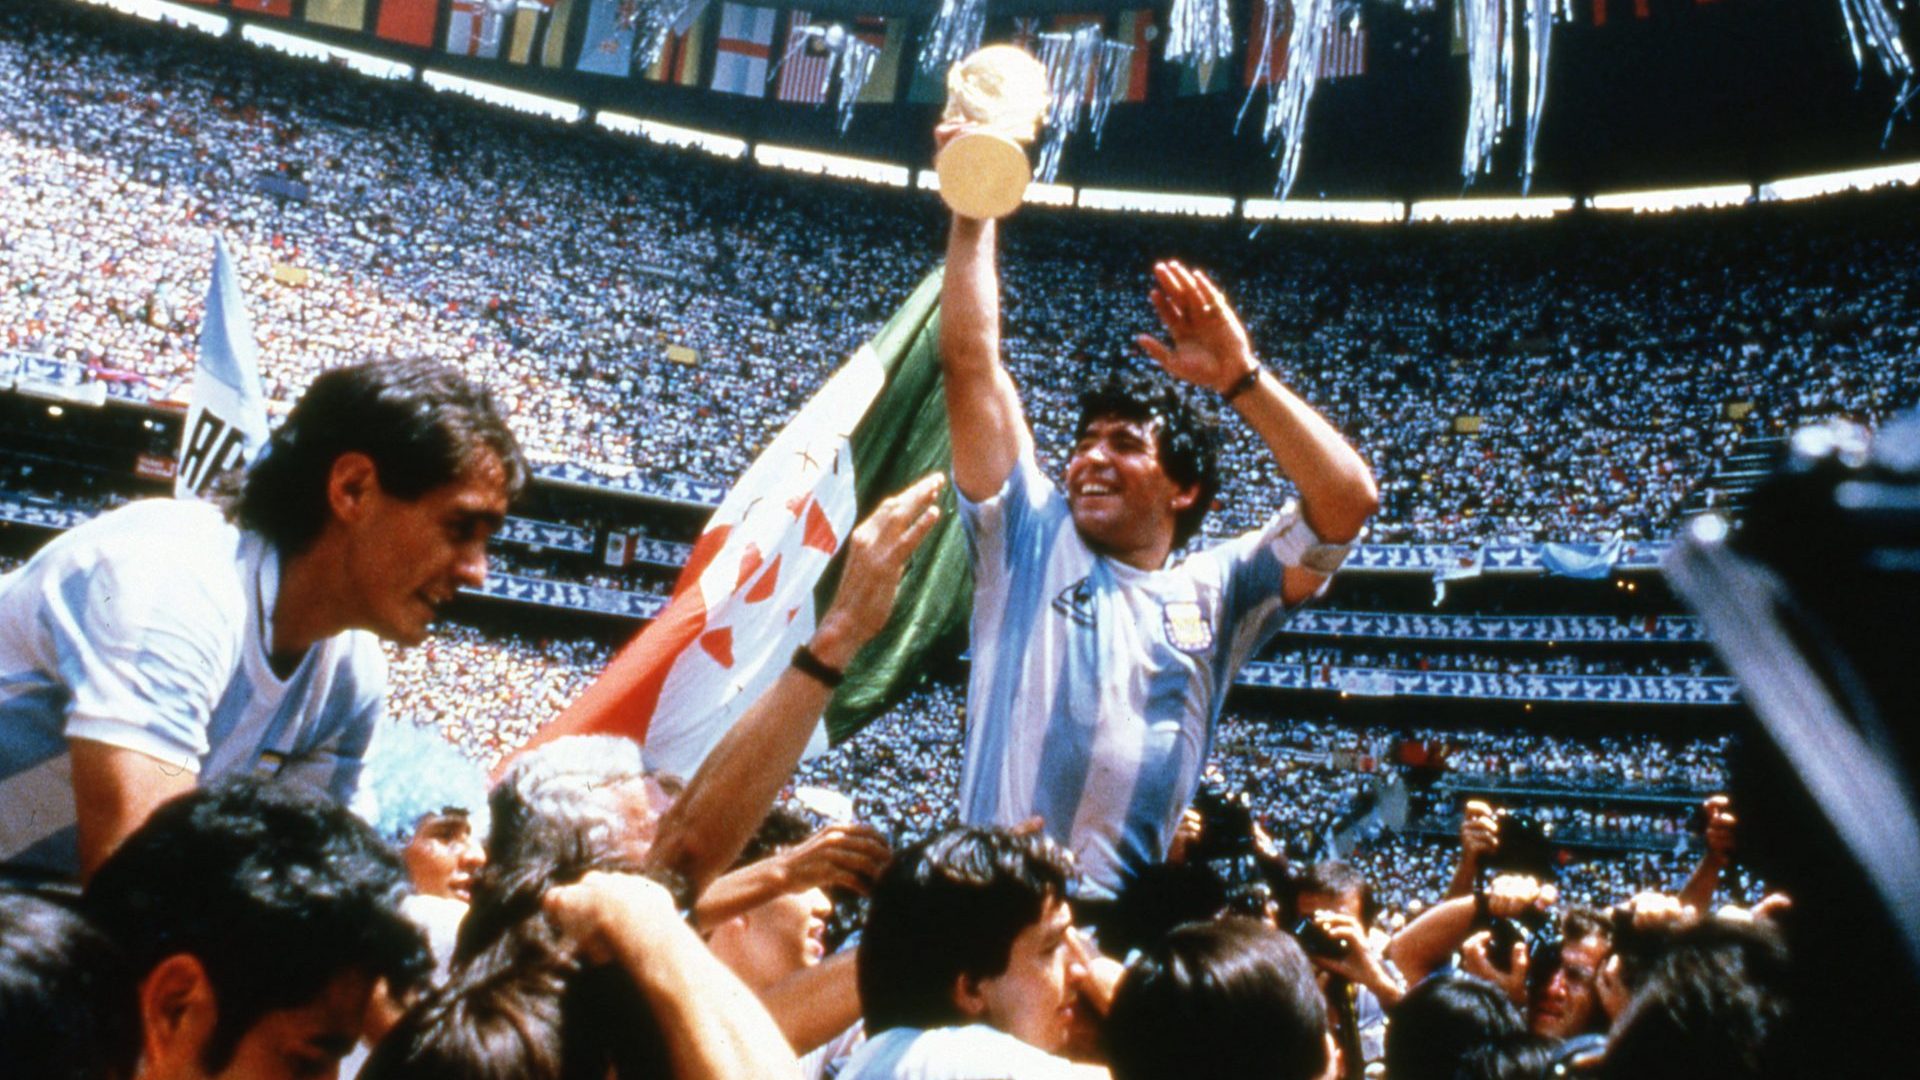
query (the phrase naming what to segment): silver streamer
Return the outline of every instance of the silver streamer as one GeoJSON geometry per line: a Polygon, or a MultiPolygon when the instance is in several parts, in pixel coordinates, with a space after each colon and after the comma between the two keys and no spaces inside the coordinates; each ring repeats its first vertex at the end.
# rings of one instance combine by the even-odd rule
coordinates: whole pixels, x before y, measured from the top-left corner
{"type": "Polygon", "coordinates": [[[1554,22],[1572,19],[1571,0],[1459,0],[1464,17],[1469,80],[1469,113],[1461,176],[1469,185],[1491,168],[1492,156],[1513,122],[1518,106],[1518,40],[1523,24],[1527,34],[1527,107],[1522,171],[1522,195],[1530,193],[1535,165],[1537,139],[1547,93],[1554,22]]]}
{"type": "Polygon", "coordinates": [[[1899,10],[1904,7],[1903,0],[1839,0],[1850,48],[1858,71],[1866,71],[1866,50],[1871,50],[1883,73],[1901,84],[1883,136],[1883,148],[1891,138],[1895,122],[1904,114],[1920,89],[1916,84],[1914,65],[1904,42],[1899,25],[1899,10]]]}
{"type": "Polygon", "coordinates": [[[880,53],[880,48],[848,32],[845,46],[839,54],[838,65],[839,82],[838,117],[838,130],[844,135],[851,122],[855,107],[876,64],[880,53]]]}
{"type": "Polygon", "coordinates": [[[1165,59],[1170,62],[1183,62],[1191,66],[1229,60],[1234,44],[1228,0],[1174,0],[1169,14],[1168,37],[1164,52],[1165,59]]]}
{"type": "Polygon", "coordinates": [[[1095,146],[1098,147],[1109,109],[1120,93],[1121,81],[1127,74],[1132,62],[1134,47],[1129,44],[1108,41],[1103,43],[1098,78],[1090,110],[1090,120],[1095,146]]]}
{"type": "Polygon", "coordinates": [[[851,123],[855,106],[877,63],[879,48],[853,34],[840,24],[801,26],[790,34],[787,48],[780,60],[769,72],[766,82],[773,84],[786,63],[812,43],[831,58],[831,62],[821,66],[816,94],[822,102],[826,100],[830,86],[838,75],[839,96],[837,100],[838,131],[843,135],[851,123]]]}
{"type": "Polygon", "coordinates": [[[978,49],[984,31],[986,16],[986,0],[941,0],[940,9],[931,22],[917,60],[918,70],[943,77],[949,67],[978,49]]]}
{"type": "Polygon", "coordinates": [[[626,17],[635,30],[633,64],[636,70],[644,71],[656,63],[671,37],[687,33],[708,5],[709,0],[634,0],[635,6],[632,14],[626,17]]]}
{"type": "Polygon", "coordinates": [[[1905,82],[1914,76],[1914,67],[1903,40],[1899,24],[1899,9],[1905,5],[1899,0],[1840,0],[1840,6],[1851,49],[1857,68],[1864,71],[1866,64],[1865,50],[1871,50],[1884,73],[1890,78],[1905,82]]]}
{"type": "Polygon", "coordinates": [[[1036,175],[1041,182],[1052,182],[1058,170],[1067,134],[1091,121],[1096,142],[1132,52],[1131,45],[1108,42],[1100,25],[1085,25],[1066,33],[1046,33],[1039,35],[1040,59],[1048,74],[1050,102],[1041,136],[1036,175]]]}
{"type": "Polygon", "coordinates": [[[1514,86],[1513,23],[1517,21],[1518,5],[1500,0],[1459,0],[1464,16],[1469,87],[1469,111],[1461,174],[1469,184],[1490,166],[1492,155],[1508,125],[1514,86]]]}
{"type": "Polygon", "coordinates": [[[1525,138],[1525,152],[1522,173],[1522,196],[1529,195],[1535,164],[1535,147],[1546,94],[1552,27],[1555,16],[1555,0],[1529,0],[1528,17],[1529,40],[1528,89],[1528,111],[1525,138]]]}
{"type": "Polygon", "coordinates": [[[1268,0],[1259,41],[1260,57],[1249,93],[1238,118],[1243,119],[1259,86],[1266,85],[1269,92],[1263,127],[1264,137],[1272,144],[1279,165],[1274,194],[1283,201],[1289,196],[1296,179],[1302,154],[1308,108],[1315,88],[1323,49],[1335,22],[1336,0],[1291,0],[1290,11],[1292,22],[1286,41],[1286,70],[1277,90],[1272,85],[1272,40],[1285,25],[1278,20],[1288,16],[1288,0],[1268,0]]]}

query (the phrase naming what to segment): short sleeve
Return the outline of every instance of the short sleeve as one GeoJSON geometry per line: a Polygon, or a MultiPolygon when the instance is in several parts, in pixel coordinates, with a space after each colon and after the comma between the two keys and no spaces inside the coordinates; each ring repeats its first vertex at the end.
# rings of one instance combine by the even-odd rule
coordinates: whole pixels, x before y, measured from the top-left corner
{"type": "MultiPolygon", "coordinates": [[[[1299,513],[1297,502],[1291,500],[1257,529],[1191,556],[1188,564],[1201,563],[1218,581],[1222,596],[1221,619],[1236,641],[1245,640],[1249,650],[1278,630],[1292,610],[1284,602],[1285,568],[1299,566],[1305,552],[1321,541],[1299,513]]],[[[1325,580],[1313,596],[1317,597],[1327,588],[1325,580]]]]}
{"type": "Polygon", "coordinates": [[[954,489],[961,519],[972,549],[977,576],[996,576],[994,571],[1008,563],[1012,553],[1033,545],[1045,525],[1067,510],[1054,485],[1041,473],[1029,448],[1021,453],[1000,491],[977,503],[954,489]]]}
{"type": "Polygon", "coordinates": [[[209,725],[213,708],[230,680],[237,658],[231,617],[216,584],[192,573],[192,567],[164,567],[150,561],[102,558],[73,565],[65,573],[47,575],[41,615],[52,644],[60,678],[71,694],[64,726],[64,736],[128,749],[196,774],[209,747],[209,725]]]}

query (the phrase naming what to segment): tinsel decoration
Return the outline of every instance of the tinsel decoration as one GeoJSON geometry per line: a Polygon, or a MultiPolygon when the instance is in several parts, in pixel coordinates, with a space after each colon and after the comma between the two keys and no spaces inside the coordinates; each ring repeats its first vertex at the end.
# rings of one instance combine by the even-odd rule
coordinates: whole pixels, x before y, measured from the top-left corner
{"type": "Polygon", "coordinates": [[[1100,25],[1083,25],[1070,32],[1039,34],[1040,59],[1048,75],[1050,103],[1040,140],[1036,177],[1042,182],[1052,182],[1058,171],[1063,147],[1068,134],[1092,121],[1096,142],[1133,49],[1130,45],[1106,41],[1100,25]]]}
{"type": "Polygon", "coordinates": [[[1866,68],[1866,51],[1871,50],[1883,73],[1901,84],[1883,136],[1883,147],[1891,139],[1895,121],[1904,114],[1920,89],[1915,83],[1914,66],[1899,27],[1899,11],[1904,5],[1902,0],[1840,0],[1843,22],[1857,70],[1864,72],[1866,68]]]}
{"type": "Polygon", "coordinates": [[[1571,19],[1570,0],[1460,0],[1464,17],[1469,80],[1469,115],[1462,164],[1463,179],[1470,184],[1490,169],[1494,152],[1513,123],[1518,104],[1518,40],[1523,24],[1527,34],[1527,108],[1522,167],[1522,194],[1529,194],[1535,165],[1535,150],[1548,87],[1552,32],[1555,22],[1571,19]]]}
{"type": "Polygon", "coordinates": [[[880,51],[878,47],[849,32],[838,59],[839,98],[837,102],[839,132],[845,134],[852,120],[855,106],[876,66],[880,51]]]}
{"type": "Polygon", "coordinates": [[[1458,0],[1462,7],[1469,82],[1469,111],[1461,174],[1469,184],[1490,166],[1492,155],[1510,121],[1510,112],[1514,88],[1514,42],[1513,23],[1517,22],[1519,6],[1499,0],[1458,0]]]}
{"type": "Polygon", "coordinates": [[[1122,78],[1126,76],[1131,66],[1134,47],[1125,43],[1106,41],[1102,47],[1098,80],[1090,107],[1090,119],[1095,147],[1099,146],[1101,136],[1111,105],[1119,96],[1122,78]]]}
{"type": "Polygon", "coordinates": [[[1315,88],[1323,49],[1335,20],[1337,0],[1269,0],[1264,6],[1259,60],[1249,93],[1239,115],[1242,120],[1259,86],[1267,86],[1269,93],[1262,132],[1279,162],[1275,196],[1286,200],[1294,186],[1301,160],[1308,108],[1315,88]],[[1280,32],[1286,32],[1286,71],[1276,90],[1272,81],[1273,41],[1280,32]],[[1291,16],[1290,30],[1281,20],[1291,16]]]}
{"type": "Polygon", "coordinates": [[[632,6],[622,17],[623,28],[630,27],[635,30],[633,62],[634,70],[645,71],[656,63],[671,37],[687,33],[708,5],[709,0],[631,0],[632,6]]]}
{"type": "Polygon", "coordinates": [[[1208,62],[1222,62],[1230,59],[1234,44],[1228,0],[1173,0],[1169,15],[1168,36],[1164,52],[1165,59],[1170,62],[1182,62],[1195,67],[1208,62]]]}
{"type": "Polygon", "coordinates": [[[941,0],[940,9],[931,22],[918,57],[917,66],[922,73],[944,77],[948,68],[978,49],[984,31],[986,16],[986,0],[941,0]]]}
{"type": "MultiPolygon", "coordinates": [[[[1528,111],[1525,138],[1525,149],[1522,173],[1522,196],[1530,194],[1535,162],[1535,147],[1546,95],[1550,48],[1556,0],[1529,0],[1528,19],[1529,40],[1528,89],[1528,111]]],[[[1568,1],[1560,0],[1562,6],[1568,1]]]]}
{"type": "Polygon", "coordinates": [[[1888,77],[1905,83],[1913,77],[1914,67],[1904,43],[1899,24],[1899,9],[1905,5],[1900,0],[1840,0],[1840,7],[1852,54],[1858,69],[1865,71],[1867,49],[1872,51],[1881,69],[1888,77]]]}
{"type": "Polygon", "coordinates": [[[815,92],[823,103],[837,75],[839,90],[837,103],[838,131],[844,134],[852,121],[855,106],[877,62],[879,48],[849,32],[840,24],[798,26],[790,36],[786,51],[767,76],[767,83],[773,84],[786,63],[812,43],[832,60],[820,68],[819,81],[815,92]]]}

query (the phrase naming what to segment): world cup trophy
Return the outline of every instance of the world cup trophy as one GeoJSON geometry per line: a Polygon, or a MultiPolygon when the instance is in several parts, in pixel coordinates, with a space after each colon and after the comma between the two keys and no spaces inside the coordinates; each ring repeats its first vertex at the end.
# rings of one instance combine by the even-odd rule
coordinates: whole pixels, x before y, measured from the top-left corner
{"type": "Polygon", "coordinates": [[[970,127],[947,143],[934,160],[942,198],[957,215],[983,220],[1001,218],[1019,207],[1032,174],[1025,147],[1035,139],[1049,105],[1048,80],[1043,65],[1025,50],[1011,45],[992,45],[977,51],[949,68],[946,120],[965,120],[970,127]]]}

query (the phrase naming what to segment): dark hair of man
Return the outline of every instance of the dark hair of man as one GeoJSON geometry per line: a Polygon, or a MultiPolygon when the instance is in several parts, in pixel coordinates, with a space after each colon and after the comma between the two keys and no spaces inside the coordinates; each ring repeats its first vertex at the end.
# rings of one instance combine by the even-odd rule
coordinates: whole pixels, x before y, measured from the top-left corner
{"type": "Polygon", "coordinates": [[[368,361],[323,372],[308,388],[228,501],[229,518],[268,539],[285,555],[299,554],[318,538],[331,517],[327,490],[333,464],[343,453],[359,452],[373,460],[382,492],[410,501],[457,479],[486,452],[496,456],[505,474],[510,497],[518,492],[529,473],[525,458],[489,393],[449,366],[425,360],[368,361]]]}
{"type": "Polygon", "coordinates": [[[41,897],[0,890],[0,1060],[7,1075],[95,1080],[125,1080],[132,1075],[141,1051],[141,1027],[134,975],[122,951],[73,910],[41,897]]]}
{"type": "MultiPolygon", "coordinates": [[[[456,964],[447,984],[416,1004],[381,1042],[359,1075],[365,1080],[597,1080],[670,1076],[671,1066],[652,1006],[620,966],[583,967],[540,908],[546,889],[575,880],[588,869],[631,873],[631,866],[564,861],[525,863],[486,878],[462,927],[456,964]]],[[[583,843],[570,859],[591,860],[583,843]]]]}
{"type": "Polygon", "coordinates": [[[201,1061],[209,1073],[225,1068],[241,1038],[268,1012],[307,1005],[343,973],[358,971],[387,980],[396,994],[406,992],[432,965],[422,933],[399,910],[409,880],[397,855],[366,825],[340,804],[306,787],[241,778],[193,791],[163,805],[104,862],[84,892],[83,909],[127,954],[138,981],[171,955],[191,955],[204,968],[217,1002],[217,1023],[201,1061]]]}
{"type": "Polygon", "coordinates": [[[1362,922],[1370,926],[1378,912],[1369,881],[1362,872],[1350,864],[1339,860],[1324,860],[1311,866],[1294,881],[1292,894],[1294,911],[1290,914],[1296,919],[1313,913],[1298,911],[1298,897],[1304,894],[1315,893],[1337,898],[1356,894],[1360,900],[1362,922]]]}
{"type": "Polygon", "coordinates": [[[1230,1080],[1255,1076],[1268,1080],[1307,1080],[1327,1070],[1326,1005],[1309,961],[1293,939],[1253,919],[1230,917],[1219,921],[1184,925],[1136,955],[1119,984],[1102,1034],[1114,1080],[1230,1080]]]}
{"type": "Polygon", "coordinates": [[[858,959],[858,987],[869,1034],[900,1027],[929,1028],[967,1022],[952,998],[958,977],[988,978],[1005,973],[1015,937],[1041,920],[1049,899],[1064,902],[1073,871],[1070,856],[1044,835],[965,827],[950,830],[905,850],[893,860],[874,887],[858,959]]]}
{"type": "Polygon", "coordinates": [[[1644,1078],[1692,1077],[1759,1078],[1796,1074],[1795,1055],[1788,1052],[1786,1033],[1791,1018],[1788,1004],[1789,956],[1779,936],[1766,926],[1710,919],[1676,933],[1668,950],[1656,960],[1616,1025],[1603,1066],[1603,1076],[1644,1078]]]}
{"type": "Polygon", "coordinates": [[[1158,941],[1182,923],[1209,921],[1227,909],[1227,887],[1206,863],[1189,862],[1181,864],[1160,863],[1147,866],[1124,885],[1100,931],[1101,946],[1109,955],[1122,956],[1158,941]]]}
{"type": "Polygon", "coordinates": [[[1140,422],[1158,421],[1156,451],[1163,471],[1178,486],[1197,485],[1199,491],[1193,505],[1176,516],[1173,545],[1176,550],[1197,534],[1219,487],[1217,428],[1186,393],[1165,376],[1130,369],[1109,375],[1079,395],[1079,416],[1073,432],[1077,441],[1094,420],[1112,418],[1140,422]]]}
{"type": "Polygon", "coordinates": [[[1527,1034],[1524,1019],[1501,990],[1484,981],[1464,975],[1442,974],[1426,979],[1417,986],[1391,1011],[1385,1049],[1386,1073],[1396,1080],[1450,1080],[1464,1061],[1478,1046],[1527,1034]]]}
{"type": "Polygon", "coordinates": [[[751,865],[803,842],[815,832],[810,820],[800,811],[784,804],[772,807],[753,836],[749,840],[734,865],[735,869],[751,865]]]}
{"type": "Polygon", "coordinates": [[[1467,1051],[1449,1076],[1454,1080],[1543,1080],[1552,1075],[1558,1044],[1553,1040],[1526,1032],[1489,1041],[1467,1051]]]}

